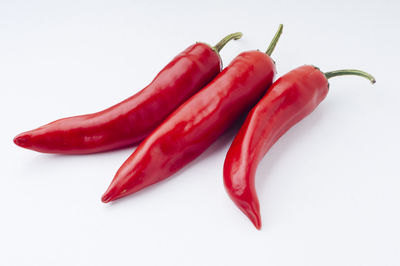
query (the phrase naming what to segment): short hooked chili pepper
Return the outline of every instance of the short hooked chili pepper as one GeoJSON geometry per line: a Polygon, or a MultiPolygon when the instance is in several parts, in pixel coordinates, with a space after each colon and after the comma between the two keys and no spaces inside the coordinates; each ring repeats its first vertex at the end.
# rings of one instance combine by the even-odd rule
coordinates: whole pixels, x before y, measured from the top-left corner
{"type": "Polygon", "coordinates": [[[373,84],[376,80],[367,73],[357,70],[343,70],[324,73],[315,67],[306,65],[298,68],[288,73],[277,80],[270,88],[266,94],[250,112],[240,130],[232,143],[225,160],[224,167],[224,185],[229,195],[234,202],[250,219],[257,229],[261,229],[261,221],[258,198],[256,193],[255,184],[255,174],[260,161],[275,142],[289,129],[294,125],[312,112],[327,95],[329,86],[328,79],[335,76],[344,75],[358,75],[368,78],[373,84]]]}
{"type": "Polygon", "coordinates": [[[73,154],[87,154],[111,150],[139,143],[152,131],[171,113],[183,103],[213,79],[222,70],[222,63],[218,52],[232,39],[239,39],[243,35],[239,32],[228,35],[213,47],[203,43],[195,43],[179,54],[167,65],[163,68],[149,85],[131,97],[107,109],[96,113],[60,119],[36,129],[19,134],[14,139],[15,144],[21,147],[44,153],[73,154]]]}
{"type": "Polygon", "coordinates": [[[248,110],[260,99],[272,82],[276,71],[274,62],[270,57],[282,31],[282,24],[279,29],[268,49],[268,54],[258,51],[250,51],[241,53],[211,82],[199,92],[188,100],[173,113],[147,138],[142,142],[131,156],[125,161],[116,174],[108,189],[102,197],[103,202],[109,202],[136,192],[148,186],[167,178],[182,168],[201,154],[232,124],[239,115],[248,110]]]}

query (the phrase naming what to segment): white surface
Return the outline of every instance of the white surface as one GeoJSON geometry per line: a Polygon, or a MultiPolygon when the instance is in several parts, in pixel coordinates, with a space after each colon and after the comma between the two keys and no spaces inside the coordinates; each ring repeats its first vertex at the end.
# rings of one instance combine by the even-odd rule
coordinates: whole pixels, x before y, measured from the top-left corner
{"type": "Polygon", "coordinates": [[[0,58],[1,118],[0,145],[1,151],[0,204],[0,265],[312,265],[400,265],[400,194],[399,147],[400,84],[399,68],[399,1],[339,0],[330,2],[316,1],[195,1],[142,1],[0,1],[0,58]],[[146,85],[172,57],[195,41],[215,43],[226,34],[236,31],[245,33],[242,40],[228,44],[221,53],[225,65],[241,51],[266,48],[279,23],[285,24],[284,33],[273,55],[280,75],[302,64],[313,64],[326,71],[344,68],[359,68],[373,73],[378,81],[374,87],[358,76],[331,79],[331,90],[327,98],[316,111],[282,137],[262,161],[257,174],[257,187],[260,199],[263,228],[258,232],[230,200],[224,190],[222,180],[222,164],[235,130],[229,131],[202,156],[175,176],[148,189],[110,205],[101,204],[100,198],[120,165],[132,153],[131,149],[86,156],[64,156],[44,155],[19,148],[12,143],[12,138],[18,133],[62,117],[92,112],[105,108],[131,95],[146,85]]]}

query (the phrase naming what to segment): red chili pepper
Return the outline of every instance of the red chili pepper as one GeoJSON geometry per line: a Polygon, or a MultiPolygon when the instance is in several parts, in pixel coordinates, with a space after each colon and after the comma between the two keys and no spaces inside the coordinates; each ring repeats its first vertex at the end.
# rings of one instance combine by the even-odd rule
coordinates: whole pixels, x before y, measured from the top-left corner
{"type": "Polygon", "coordinates": [[[152,184],[160,181],[172,175],[197,157],[203,152],[234,122],[237,117],[256,103],[272,83],[274,75],[276,71],[274,63],[270,56],[282,31],[282,24],[265,54],[259,51],[251,51],[242,53],[238,56],[211,82],[204,88],[181,106],[162,123],[151,135],[142,142],[131,156],[125,161],[116,174],[112,182],[102,198],[105,203],[134,193],[152,184]]]}
{"type": "Polygon", "coordinates": [[[142,140],[161,123],[164,119],[184,102],[208,83],[221,71],[222,65],[218,52],[232,39],[239,39],[243,35],[239,32],[228,35],[213,47],[203,43],[196,43],[177,55],[168,65],[163,68],[149,85],[139,92],[127,99],[105,110],[95,113],[61,119],[33,130],[19,134],[14,139],[15,144],[25,148],[45,153],[74,154],[85,154],[106,151],[136,144],[142,140]]]}
{"type": "Polygon", "coordinates": [[[328,79],[335,76],[344,75],[358,75],[368,78],[373,84],[376,80],[367,73],[356,70],[344,70],[322,73],[318,68],[311,66],[302,66],[288,73],[277,80],[270,88],[266,94],[252,110],[247,117],[243,125],[235,138],[227,154],[224,165],[224,181],[225,187],[229,195],[234,202],[250,219],[257,229],[261,229],[261,221],[258,200],[255,187],[255,175],[257,167],[260,161],[271,147],[286,131],[313,111],[326,96],[329,88],[328,79]]]}

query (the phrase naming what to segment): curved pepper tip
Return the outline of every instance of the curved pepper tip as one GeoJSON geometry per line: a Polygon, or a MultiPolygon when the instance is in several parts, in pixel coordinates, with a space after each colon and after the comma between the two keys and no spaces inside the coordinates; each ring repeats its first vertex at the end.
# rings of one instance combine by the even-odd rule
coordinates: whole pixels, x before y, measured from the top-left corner
{"type": "Polygon", "coordinates": [[[111,192],[109,188],[103,195],[101,198],[101,201],[104,203],[108,203],[116,199],[116,196],[113,189],[111,192]]]}
{"type": "Polygon", "coordinates": [[[31,144],[31,137],[25,133],[20,133],[22,134],[17,135],[13,140],[14,143],[19,146],[24,148],[28,148],[31,144]]]}
{"type": "Polygon", "coordinates": [[[261,218],[259,210],[253,209],[245,209],[247,210],[242,210],[245,214],[250,220],[256,228],[258,230],[260,230],[262,226],[261,218]]]}
{"type": "Polygon", "coordinates": [[[107,190],[103,195],[101,199],[101,200],[103,203],[107,203],[112,201],[118,198],[119,194],[120,194],[118,189],[114,186],[111,184],[109,188],[107,190]]]}
{"type": "Polygon", "coordinates": [[[253,223],[257,230],[260,230],[262,226],[261,219],[258,213],[257,215],[256,215],[252,218],[250,218],[251,222],[253,223]]]}
{"type": "Polygon", "coordinates": [[[101,200],[103,203],[107,203],[111,201],[112,200],[110,196],[106,194],[104,194],[101,199],[101,200]]]}
{"type": "Polygon", "coordinates": [[[250,220],[256,228],[256,229],[260,230],[262,226],[260,211],[258,199],[254,197],[249,201],[248,199],[244,199],[239,197],[235,197],[234,195],[230,194],[231,197],[234,202],[239,208],[250,220]]]}

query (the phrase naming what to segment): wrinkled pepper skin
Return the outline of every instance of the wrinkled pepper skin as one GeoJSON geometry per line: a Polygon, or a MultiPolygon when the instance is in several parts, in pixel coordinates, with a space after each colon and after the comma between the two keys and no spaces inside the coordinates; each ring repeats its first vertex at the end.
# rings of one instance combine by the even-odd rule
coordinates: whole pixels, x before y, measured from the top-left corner
{"type": "Polygon", "coordinates": [[[250,112],[228,151],[224,164],[224,185],[230,197],[243,213],[245,213],[258,230],[261,228],[261,221],[259,203],[255,187],[255,176],[258,164],[274,143],[290,128],[312,112],[326,96],[328,92],[328,82],[324,74],[313,66],[302,66],[288,73],[277,80],[270,88],[266,94],[250,112]]]}
{"type": "Polygon", "coordinates": [[[139,92],[127,99],[105,110],[96,113],[66,118],[58,120],[33,130],[22,133],[14,138],[14,142],[21,147],[44,153],[69,154],[85,154],[101,152],[136,144],[145,138],[152,131],[172,112],[209,82],[221,71],[222,65],[219,55],[212,47],[203,43],[196,43],[185,50],[174,58],[168,65],[163,68],[149,85],[139,92]]]}
{"type": "Polygon", "coordinates": [[[151,134],[145,139],[119,169],[108,189],[102,197],[102,202],[109,202],[136,192],[148,186],[158,182],[170,176],[182,168],[201,154],[242,114],[251,108],[262,96],[271,84],[276,71],[273,60],[267,55],[258,51],[248,51],[240,54],[210,83],[186,102],[173,113],[151,134]]]}

